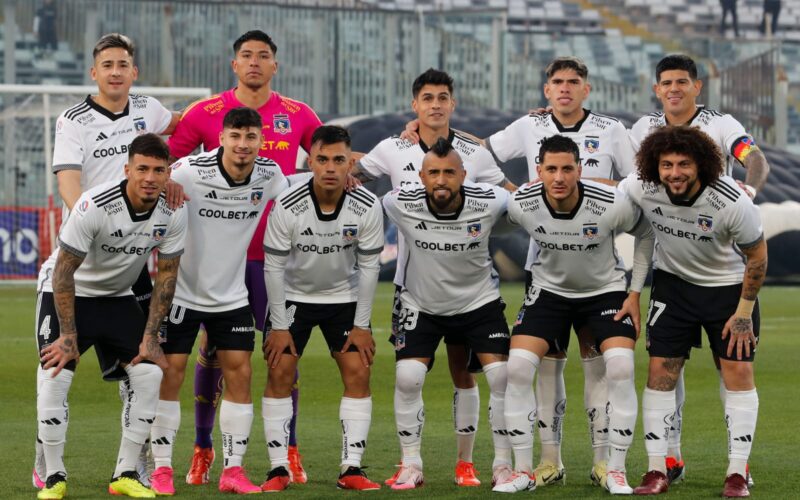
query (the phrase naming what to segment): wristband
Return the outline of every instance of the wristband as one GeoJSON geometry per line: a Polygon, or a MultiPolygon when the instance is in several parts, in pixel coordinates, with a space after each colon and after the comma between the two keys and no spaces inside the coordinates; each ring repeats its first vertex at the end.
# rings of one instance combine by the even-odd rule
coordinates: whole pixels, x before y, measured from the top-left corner
{"type": "Polygon", "coordinates": [[[741,297],[736,310],[733,316],[742,317],[751,317],[756,301],[742,298],[741,297]]]}

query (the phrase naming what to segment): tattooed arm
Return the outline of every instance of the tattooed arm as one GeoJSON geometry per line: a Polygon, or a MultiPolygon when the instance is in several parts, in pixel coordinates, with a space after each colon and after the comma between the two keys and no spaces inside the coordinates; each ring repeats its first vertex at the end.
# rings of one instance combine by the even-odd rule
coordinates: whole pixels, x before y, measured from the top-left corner
{"type": "Polygon", "coordinates": [[[758,293],[765,279],[767,268],[767,248],[766,241],[762,239],[756,244],[748,248],[741,249],[747,259],[742,288],[742,292],[737,310],[727,322],[722,333],[722,338],[726,339],[730,335],[727,352],[728,356],[731,356],[735,347],[737,359],[742,359],[742,354],[749,358],[751,352],[751,348],[755,348],[756,337],[753,331],[752,312],[755,305],[758,293]]]}
{"type": "Polygon", "coordinates": [[[764,153],[760,150],[756,149],[746,156],[744,162],[746,169],[745,185],[752,186],[756,191],[760,191],[766,183],[770,168],[764,153]]]}
{"type": "Polygon", "coordinates": [[[43,348],[41,352],[41,359],[44,369],[55,367],[52,376],[55,377],[64,367],[68,362],[79,359],[76,324],[75,319],[75,287],[74,274],[83,261],[85,256],[72,253],[68,246],[63,245],[57,258],[52,279],[54,300],[60,329],[59,338],[51,344],[43,348]]]}
{"type": "Polygon", "coordinates": [[[167,368],[167,362],[159,343],[159,332],[163,319],[167,314],[171,305],[175,291],[180,260],[180,256],[167,256],[160,254],[158,261],[158,272],[155,282],[150,305],[149,314],[144,331],[143,339],[140,345],[139,353],[130,363],[134,365],[144,360],[149,360],[163,369],[167,368]]]}

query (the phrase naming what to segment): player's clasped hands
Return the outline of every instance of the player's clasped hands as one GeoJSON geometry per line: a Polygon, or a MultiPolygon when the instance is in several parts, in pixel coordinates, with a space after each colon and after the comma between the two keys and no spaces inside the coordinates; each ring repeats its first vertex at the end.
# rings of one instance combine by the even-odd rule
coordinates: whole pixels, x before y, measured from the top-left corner
{"type": "Polygon", "coordinates": [[[291,355],[297,357],[297,354],[291,333],[287,330],[270,330],[267,336],[263,348],[264,358],[270,368],[275,368],[280,360],[280,356],[285,352],[288,347],[291,355]]]}
{"type": "Polygon", "coordinates": [[[56,341],[44,347],[40,353],[40,359],[43,364],[44,371],[55,366],[53,373],[52,371],[51,377],[55,377],[64,367],[68,363],[74,359],[78,363],[80,356],[77,345],[77,335],[66,335],[62,334],[56,341]]]}
{"type": "Polygon", "coordinates": [[[341,353],[347,352],[351,345],[357,348],[364,366],[370,366],[373,362],[376,350],[376,345],[370,330],[357,327],[354,326],[350,331],[347,340],[342,348],[341,353]]]}

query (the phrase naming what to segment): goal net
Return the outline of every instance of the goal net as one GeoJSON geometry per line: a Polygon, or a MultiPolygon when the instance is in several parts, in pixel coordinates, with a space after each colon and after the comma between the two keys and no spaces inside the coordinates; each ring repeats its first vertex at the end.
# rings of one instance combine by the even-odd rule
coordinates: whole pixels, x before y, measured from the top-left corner
{"type": "MultiPolygon", "coordinates": [[[[52,173],[52,152],[56,119],[62,111],[85,99],[87,95],[96,93],[96,86],[0,85],[0,280],[31,280],[36,278],[40,265],[52,251],[61,216],[61,201],[59,197],[55,177],[52,173]]],[[[131,92],[155,97],[169,109],[179,111],[195,100],[210,95],[210,89],[201,88],[136,87],[131,92]]]]}

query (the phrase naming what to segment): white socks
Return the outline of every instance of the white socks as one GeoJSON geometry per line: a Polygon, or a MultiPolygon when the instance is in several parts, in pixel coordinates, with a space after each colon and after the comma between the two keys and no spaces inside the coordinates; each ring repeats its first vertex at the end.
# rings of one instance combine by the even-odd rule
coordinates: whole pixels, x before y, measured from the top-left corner
{"type": "MultiPolygon", "coordinates": [[[[682,459],[680,447],[681,443],[682,419],[682,415],[685,402],[685,394],[684,371],[685,367],[682,367],[675,387],[676,401],[676,408],[668,440],[668,455],[676,458],[679,462],[682,459]]],[[[724,395],[723,398],[722,396],[724,406],[724,395]]]]}
{"type": "Polygon", "coordinates": [[[643,428],[645,440],[645,446],[649,461],[648,470],[655,470],[666,474],[665,460],[668,446],[667,440],[672,418],[675,412],[675,391],[657,391],[645,387],[642,400],[643,420],[643,428]]]}
{"type": "Polygon", "coordinates": [[[638,404],[634,382],[634,350],[625,348],[609,348],[602,354],[605,364],[608,398],[607,412],[609,421],[609,448],[608,471],[625,471],[625,459],[628,450],[632,444],[638,409],[638,404]]]}
{"type": "Polygon", "coordinates": [[[598,356],[591,358],[582,359],[584,378],[584,407],[586,412],[593,455],[593,463],[595,464],[608,459],[609,427],[609,420],[606,410],[609,394],[606,377],[606,362],[604,357],[598,356]]]}
{"type": "Polygon", "coordinates": [[[505,393],[507,386],[507,361],[488,363],[483,369],[490,389],[489,408],[489,417],[495,452],[493,464],[493,469],[502,464],[511,465],[511,444],[509,440],[505,420],[505,393]]]}
{"type": "Polygon", "coordinates": [[[730,461],[727,474],[737,473],[746,478],[745,468],[751,451],[757,420],[759,401],[756,389],[746,391],[727,391],[725,403],[725,419],[728,431],[728,457],[730,461]]]}
{"type": "Polygon", "coordinates": [[[223,399],[220,408],[219,422],[222,438],[223,465],[225,469],[242,465],[243,458],[246,452],[254,414],[252,403],[234,403],[223,399]]]}
{"type": "MultiPolygon", "coordinates": [[[[69,412],[67,397],[74,375],[72,371],[64,369],[54,378],[51,376],[54,369],[40,370],[41,374],[37,374],[37,409],[38,437],[41,441],[47,470],[46,476],[60,472],[66,475],[66,471],[63,459],[63,455],[68,424],[69,412]]],[[[47,477],[41,479],[45,481],[47,477]]]]}
{"type": "Polygon", "coordinates": [[[422,464],[421,453],[421,436],[425,420],[422,396],[422,389],[427,372],[427,366],[417,360],[401,360],[396,363],[396,378],[394,398],[394,406],[397,432],[402,450],[402,462],[406,465],[414,464],[421,468],[422,464]]]}
{"type": "Polygon", "coordinates": [[[561,456],[562,426],[566,408],[566,395],[564,378],[563,374],[565,366],[567,360],[544,357],[541,361],[539,372],[536,382],[536,403],[538,410],[538,425],[541,444],[541,459],[553,462],[558,466],[562,465],[561,456]]]}
{"type": "Polygon", "coordinates": [[[262,397],[262,417],[264,425],[264,432],[271,468],[274,469],[281,466],[288,467],[288,456],[289,424],[293,415],[291,397],[281,398],[272,398],[262,397]]]}
{"type": "Polygon", "coordinates": [[[343,470],[348,466],[360,467],[363,454],[365,450],[371,421],[372,405],[372,397],[360,398],[354,398],[342,397],[340,404],[339,416],[343,430],[342,443],[341,463],[343,470]]]}
{"type": "Polygon", "coordinates": [[[158,366],[148,363],[142,363],[135,365],[128,365],[124,368],[128,375],[128,389],[121,416],[122,426],[122,436],[115,471],[113,477],[119,477],[123,472],[135,470],[137,461],[144,444],[150,436],[151,428],[154,421],[157,407],[160,384],[163,377],[163,371],[158,366]]]}
{"type": "Polygon", "coordinates": [[[468,462],[473,462],[472,458],[476,432],[479,420],[479,414],[480,398],[478,386],[470,388],[454,388],[453,403],[453,414],[454,426],[457,437],[457,447],[458,459],[468,462]]]}
{"type": "Polygon", "coordinates": [[[507,365],[507,385],[505,395],[505,418],[508,437],[512,447],[516,464],[514,469],[518,471],[533,472],[532,457],[534,435],[534,427],[537,409],[536,400],[532,385],[535,374],[540,364],[540,357],[525,349],[510,349],[507,365]]]}
{"type": "Polygon", "coordinates": [[[151,448],[156,468],[163,467],[171,467],[172,452],[176,434],[179,428],[181,416],[180,401],[173,401],[159,400],[158,403],[155,420],[152,426],[150,436],[151,448]]]}

